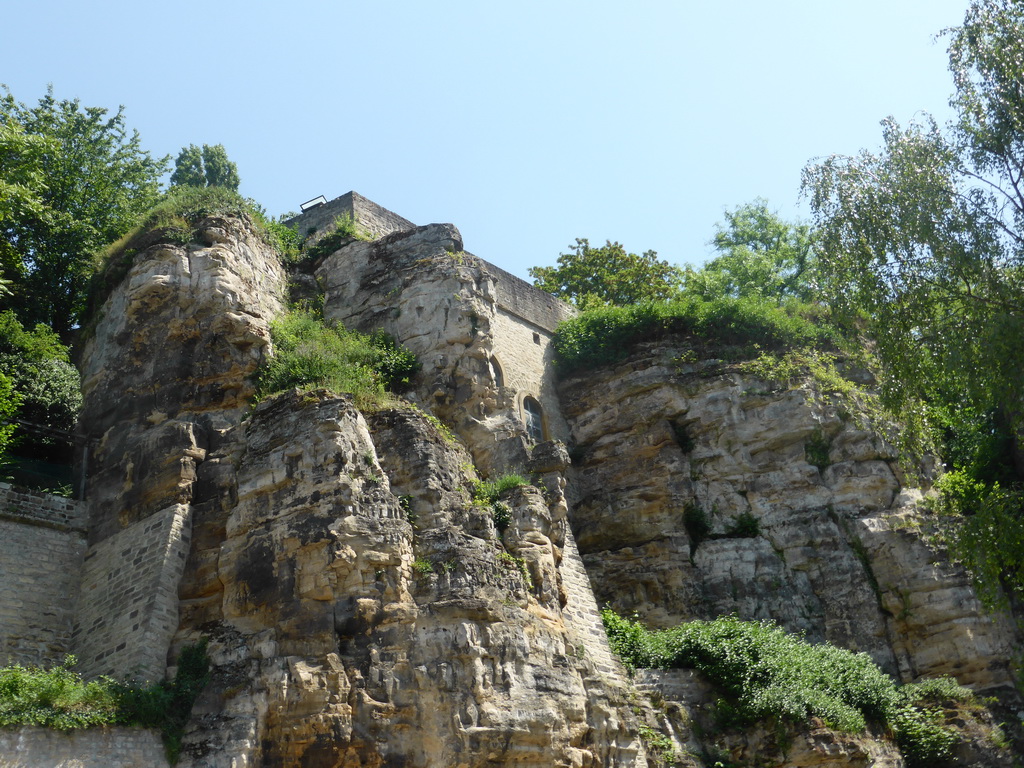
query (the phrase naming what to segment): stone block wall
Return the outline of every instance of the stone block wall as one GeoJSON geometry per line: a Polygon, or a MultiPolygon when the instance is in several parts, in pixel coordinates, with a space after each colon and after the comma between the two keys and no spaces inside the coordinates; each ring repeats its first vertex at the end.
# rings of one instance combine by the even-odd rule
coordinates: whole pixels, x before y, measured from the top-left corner
{"type": "Polygon", "coordinates": [[[571,531],[567,530],[559,570],[567,599],[563,614],[578,643],[582,644],[588,656],[600,672],[615,679],[623,679],[624,673],[622,665],[612,652],[600,615],[599,609],[583,562],[571,531]]]}
{"type": "Polygon", "coordinates": [[[0,768],[166,768],[168,764],[161,738],[156,731],[126,728],[97,728],[64,732],[46,728],[24,727],[15,729],[0,729],[0,768]]]}
{"type": "Polygon", "coordinates": [[[494,277],[497,303],[509,314],[549,332],[553,332],[558,324],[575,316],[575,309],[561,300],[514,275],[488,262],[481,260],[485,270],[494,277]]]}
{"type": "Polygon", "coordinates": [[[164,678],[166,668],[166,655],[178,622],[178,588],[189,551],[191,534],[191,508],[186,505],[175,505],[140,521],[91,547],[85,557],[78,613],[73,636],[73,644],[79,656],[79,670],[86,676],[109,675],[119,678],[129,676],[151,681],[164,678]]]}
{"type": "Polygon", "coordinates": [[[510,313],[499,302],[491,323],[492,343],[492,356],[500,365],[505,387],[514,391],[519,418],[524,422],[523,401],[525,397],[532,396],[540,402],[544,411],[545,439],[569,441],[569,430],[561,414],[559,401],[555,385],[553,362],[552,333],[544,328],[510,313]]]}
{"type": "Polygon", "coordinates": [[[16,663],[52,666],[70,652],[75,603],[86,545],[86,510],[80,502],[41,492],[19,489],[0,482],[0,664],[16,663]]]}
{"type": "Polygon", "coordinates": [[[394,232],[415,228],[415,224],[367,199],[353,191],[343,195],[284,222],[287,226],[297,227],[300,235],[306,236],[313,232],[322,233],[329,229],[339,215],[350,215],[363,231],[375,239],[394,232]]]}

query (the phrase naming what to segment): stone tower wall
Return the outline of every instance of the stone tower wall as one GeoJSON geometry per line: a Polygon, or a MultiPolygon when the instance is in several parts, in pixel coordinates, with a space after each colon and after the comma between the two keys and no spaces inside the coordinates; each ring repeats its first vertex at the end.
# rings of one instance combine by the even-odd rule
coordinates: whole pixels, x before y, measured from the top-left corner
{"type": "Polygon", "coordinates": [[[353,191],[341,196],[290,219],[284,222],[285,226],[295,227],[303,237],[328,231],[339,216],[350,215],[364,232],[374,239],[396,232],[414,228],[415,224],[367,199],[353,191]]]}

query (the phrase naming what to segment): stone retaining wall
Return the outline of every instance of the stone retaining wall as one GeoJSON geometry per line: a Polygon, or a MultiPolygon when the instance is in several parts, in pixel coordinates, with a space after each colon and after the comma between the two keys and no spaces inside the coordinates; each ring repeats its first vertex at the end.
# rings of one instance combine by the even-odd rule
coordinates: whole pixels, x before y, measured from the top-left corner
{"type": "Polygon", "coordinates": [[[161,738],[156,731],[125,728],[97,728],[81,730],[61,731],[36,727],[0,729],[0,768],[166,768],[168,764],[161,738]]]}
{"type": "Polygon", "coordinates": [[[70,651],[74,609],[85,550],[86,511],[83,505],[74,500],[0,483],[0,665],[14,663],[49,666],[61,662],[70,651]]]}
{"type": "Polygon", "coordinates": [[[577,639],[600,672],[615,679],[624,679],[624,669],[612,652],[585,568],[571,531],[567,530],[559,569],[567,599],[563,614],[577,639]]]}
{"type": "Polygon", "coordinates": [[[178,588],[187,558],[191,535],[191,508],[186,505],[175,505],[142,520],[90,548],[85,558],[79,609],[73,636],[74,647],[79,655],[79,671],[86,676],[110,675],[119,678],[127,675],[150,681],[163,679],[166,671],[166,654],[178,622],[178,588]]]}

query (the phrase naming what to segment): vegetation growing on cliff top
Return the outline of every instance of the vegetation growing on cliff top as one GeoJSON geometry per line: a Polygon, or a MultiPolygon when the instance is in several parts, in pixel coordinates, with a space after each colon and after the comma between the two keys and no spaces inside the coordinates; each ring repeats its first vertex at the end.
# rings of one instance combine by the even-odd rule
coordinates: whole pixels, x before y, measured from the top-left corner
{"type": "Polygon", "coordinates": [[[83,106],[78,100],[56,100],[51,89],[33,107],[20,102],[6,89],[0,97],[0,258],[1,275],[12,282],[13,292],[7,305],[16,309],[19,319],[30,326],[44,322],[67,341],[84,308],[92,254],[124,233],[141,213],[156,203],[159,193],[158,180],[167,167],[167,158],[154,158],[142,148],[138,133],[127,129],[122,108],[110,117],[107,109],[83,106]]]}
{"type": "Polygon", "coordinates": [[[324,322],[311,312],[302,309],[289,312],[273,321],[270,328],[275,352],[261,367],[256,376],[257,398],[263,398],[273,393],[297,387],[302,388],[325,387],[335,392],[352,394],[358,408],[376,410],[388,403],[388,392],[400,393],[409,387],[420,366],[414,354],[382,332],[370,335],[348,330],[341,326],[324,322]]]}
{"type": "Polygon", "coordinates": [[[703,673],[722,697],[717,704],[718,723],[727,728],[745,728],[761,720],[801,724],[811,717],[820,717],[829,727],[851,732],[862,731],[870,723],[889,727],[910,768],[924,768],[950,756],[958,735],[941,724],[938,703],[947,700],[973,702],[973,694],[948,677],[900,687],[865,654],[839,649],[829,644],[813,645],[768,622],[745,622],[731,616],[709,621],[692,621],[670,629],[649,632],[640,622],[627,620],[606,608],[601,615],[613,649],[630,668],[691,668],[703,673]]]}
{"type": "Polygon", "coordinates": [[[810,345],[832,347],[838,342],[838,336],[834,329],[813,319],[821,310],[794,300],[780,304],[753,297],[722,297],[711,299],[684,294],[671,301],[604,307],[590,310],[559,325],[553,340],[560,372],[567,373],[613,363],[625,358],[637,344],[674,335],[692,335],[715,349],[715,356],[736,360],[753,358],[762,349],[776,350],[810,345]]]}
{"type": "Polygon", "coordinates": [[[87,683],[73,669],[77,659],[69,655],[61,665],[48,669],[15,665],[0,668],[0,727],[39,726],[67,730],[113,725],[159,729],[162,733],[170,762],[177,762],[182,737],[194,702],[208,681],[209,661],[206,652],[206,641],[184,648],[179,656],[177,672],[173,680],[146,684],[116,681],[106,676],[87,683]]]}

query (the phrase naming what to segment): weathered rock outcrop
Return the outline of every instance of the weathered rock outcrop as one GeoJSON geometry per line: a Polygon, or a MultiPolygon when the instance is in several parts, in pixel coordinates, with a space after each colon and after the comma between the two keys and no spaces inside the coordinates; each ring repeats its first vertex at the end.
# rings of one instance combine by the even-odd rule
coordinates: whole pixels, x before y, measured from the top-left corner
{"type": "Polygon", "coordinates": [[[461,235],[451,224],[434,224],[391,234],[373,242],[353,241],[325,259],[315,272],[325,292],[324,317],[367,332],[383,329],[418,355],[424,371],[412,397],[456,430],[465,441],[478,467],[488,475],[525,467],[529,459],[529,441],[518,405],[526,393],[545,403],[548,436],[564,440],[568,434],[558,410],[548,340],[556,322],[572,315],[572,310],[546,294],[534,298],[534,305],[523,310],[523,298],[515,293],[518,281],[463,250],[461,235]],[[535,318],[516,318],[515,311],[537,313],[535,318]]]}
{"type": "Polygon", "coordinates": [[[212,635],[215,681],[198,706],[183,766],[478,766],[513,763],[526,766],[633,766],[639,747],[627,724],[624,690],[598,674],[561,614],[565,596],[558,570],[565,536],[564,501],[555,496],[549,504],[535,488],[522,489],[509,499],[511,522],[503,534],[495,528],[491,508],[471,503],[467,455],[413,410],[391,410],[363,416],[344,398],[317,392],[283,395],[261,404],[200,467],[195,511],[196,540],[182,593],[182,641],[212,635]]]}
{"type": "Polygon", "coordinates": [[[648,345],[620,364],[567,379],[561,386],[565,412],[576,443],[577,475],[572,523],[599,601],[658,626],[734,613],[744,619],[770,619],[813,640],[868,653],[884,668],[905,680],[948,673],[979,690],[1012,687],[1009,663],[1018,640],[1010,620],[984,612],[965,574],[928,546],[920,532],[920,491],[904,486],[896,450],[850,414],[838,400],[818,396],[812,379],[797,387],[781,387],[716,363],[681,363],[683,342],[648,345]],[[696,539],[703,522],[709,527],[696,539]]]}
{"type": "Polygon", "coordinates": [[[188,503],[196,467],[219,434],[234,425],[247,408],[254,390],[249,379],[261,360],[269,340],[269,321],[281,312],[286,279],[277,254],[253,233],[252,225],[234,218],[209,218],[199,222],[188,245],[158,239],[134,256],[127,274],[105,302],[81,354],[83,405],[80,423],[91,440],[87,494],[93,514],[89,541],[96,542],[153,513],[178,503],[188,503]]]}
{"type": "MultiPolygon", "coordinates": [[[[543,766],[633,766],[643,759],[620,670],[609,655],[589,589],[581,591],[582,566],[571,544],[558,460],[546,468],[548,493],[525,487],[506,499],[510,520],[499,532],[491,507],[472,501],[473,462],[463,448],[441,435],[422,413],[410,408],[362,415],[346,398],[323,392],[285,393],[250,410],[251,376],[269,347],[268,322],[282,309],[283,273],[277,260],[241,221],[209,219],[198,226],[192,245],[154,244],[137,255],[126,278],[110,297],[85,353],[85,429],[100,438],[90,463],[91,550],[77,637],[89,653],[87,671],[160,670],[173,631],[172,651],[200,637],[209,638],[214,680],[197,706],[182,764],[197,766],[480,766],[497,763],[543,766]],[[124,580],[148,567],[159,583],[140,582],[142,598],[124,580]],[[144,659],[127,646],[149,648],[144,659]],[[117,582],[113,597],[103,589],[117,582]]],[[[456,311],[435,344],[467,317],[456,311]]],[[[517,422],[522,459],[529,457],[517,422]]]]}
{"type": "MultiPolygon", "coordinates": [[[[811,385],[786,389],[708,364],[680,364],[671,342],[642,348],[624,363],[563,382],[564,422],[555,397],[548,341],[562,309],[536,299],[544,320],[532,326],[517,283],[467,253],[452,225],[420,227],[345,246],[321,262],[315,275],[326,294],[325,317],[365,331],[384,329],[418,354],[425,368],[409,398],[453,427],[466,447],[447,438],[413,405],[361,414],[348,398],[323,391],[281,393],[251,409],[251,376],[269,349],[269,321],[282,310],[286,276],[278,260],[243,220],[208,218],[188,246],[158,241],[141,251],[109,299],[83,352],[84,430],[93,437],[88,476],[90,532],[76,634],[87,672],[160,671],[183,645],[208,637],[214,678],[195,708],[182,765],[226,768],[515,765],[617,768],[648,765],[634,709],[692,754],[682,763],[697,766],[712,743],[697,732],[708,692],[695,682],[657,714],[630,690],[600,628],[594,596],[657,627],[725,614],[771,619],[812,639],[867,652],[902,680],[948,672],[979,689],[1003,690],[1012,683],[1008,662],[1018,641],[1009,622],[983,613],[965,576],[929,548],[919,532],[918,493],[905,485],[894,448],[818,396],[811,385]],[[509,492],[500,513],[471,496],[475,465],[488,475],[522,467],[536,484],[509,492]],[[531,447],[522,420],[525,393],[544,405],[544,437],[573,437],[574,470],[557,442],[531,447]]],[[[814,727],[783,757],[767,734],[751,733],[721,747],[733,757],[789,766],[901,765],[887,740],[845,736],[814,727]]]]}

